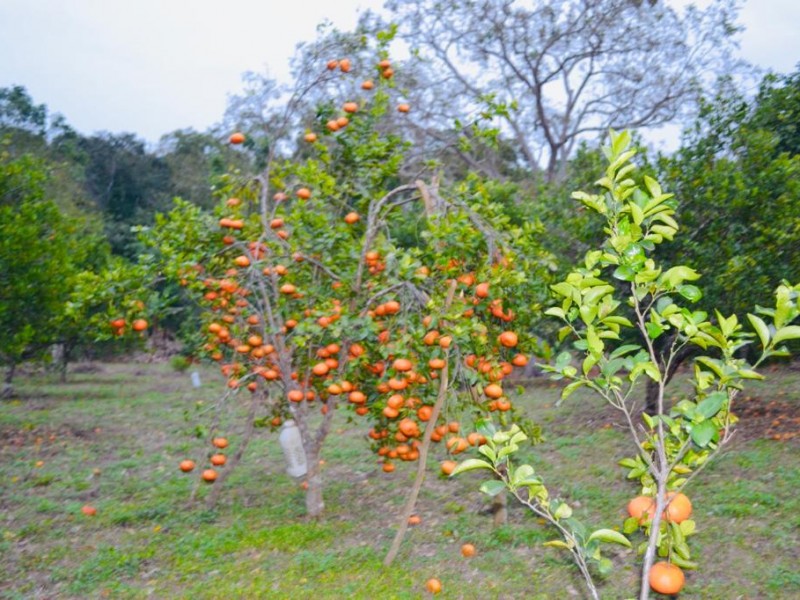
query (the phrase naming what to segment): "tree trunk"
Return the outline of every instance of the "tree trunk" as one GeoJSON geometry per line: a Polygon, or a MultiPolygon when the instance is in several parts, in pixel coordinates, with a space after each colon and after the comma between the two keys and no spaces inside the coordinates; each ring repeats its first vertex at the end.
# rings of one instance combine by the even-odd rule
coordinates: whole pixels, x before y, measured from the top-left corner
{"type": "Polygon", "coordinates": [[[67,373],[68,365],[74,345],[69,342],[65,342],[62,346],[62,350],[60,358],[60,380],[61,384],[66,383],[67,377],[67,373]]]}
{"type": "Polygon", "coordinates": [[[2,390],[0,390],[0,398],[10,398],[13,392],[13,385],[12,383],[16,368],[16,363],[12,362],[8,367],[4,380],[4,384],[2,390]]]}
{"type": "Polygon", "coordinates": [[[493,520],[495,528],[505,525],[507,522],[508,513],[507,508],[507,493],[504,491],[494,496],[491,509],[493,514],[493,520]]]}
{"type": "Polygon", "coordinates": [[[313,519],[318,519],[322,516],[324,509],[323,492],[323,483],[319,463],[320,449],[317,444],[308,443],[305,448],[306,453],[307,471],[307,486],[305,499],[307,515],[313,519]]]}

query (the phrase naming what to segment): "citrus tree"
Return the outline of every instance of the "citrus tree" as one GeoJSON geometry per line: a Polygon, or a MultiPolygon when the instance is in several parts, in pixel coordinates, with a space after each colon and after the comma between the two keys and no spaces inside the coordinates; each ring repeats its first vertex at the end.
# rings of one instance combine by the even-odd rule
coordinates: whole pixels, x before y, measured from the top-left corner
{"type": "MultiPolygon", "coordinates": [[[[626,506],[629,514],[621,530],[630,536],[640,530],[646,535],[638,548],[643,557],[640,598],[648,598],[651,590],[665,594],[677,594],[684,584],[683,568],[697,568],[687,540],[695,531],[691,502],[683,490],[733,437],[736,420],[735,401],[747,380],[763,378],[755,369],[767,358],[787,354],[785,343],[800,337],[800,326],[791,324],[800,316],[800,285],[781,284],[775,292],[775,308],[758,308],[746,318],[755,333],[747,332],[737,315],[709,314],[690,308],[703,294],[695,283],[701,275],[687,265],[663,266],[651,258],[655,248],[678,234],[674,203],[655,180],[645,177],[641,186],[636,183],[629,134],[612,132],[606,172],[598,182],[600,194],[577,192],[572,196],[605,220],[606,239],[601,247],[587,251],[583,264],[550,288],[560,304],[545,311],[563,322],[559,338],[570,339],[582,358],[576,366],[571,352],[562,352],[547,369],[568,382],[561,393],[563,400],[582,387],[592,390],[623,415],[636,453],[620,462],[629,480],[640,482],[639,494],[626,506]],[[677,355],[687,346],[695,346],[690,392],[669,407],[665,398],[667,375],[677,355]],[[656,414],[642,413],[641,385],[650,379],[657,388],[656,414]],[[758,346],[757,359],[750,365],[740,352],[748,345],[758,346]],[[672,341],[664,353],[657,352],[655,341],[670,334],[672,341]],[[633,310],[633,321],[619,313],[624,303],[633,310]],[[638,343],[624,343],[633,336],[638,336],[638,343]]],[[[524,435],[513,430],[495,432],[481,451],[486,460],[472,459],[455,470],[492,469],[522,502],[556,526],[563,538],[556,543],[572,552],[594,597],[598,597],[588,566],[592,560],[601,561],[599,542],[629,543],[616,531],[601,530],[591,533],[570,522],[571,508],[551,502],[541,480],[529,465],[513,466],[509,460],[524,435]]],[[[484,489],[494,491],[502,484],[491,482],[484,489]]],[[[610,562],[600,563],[601,571],[611,568],[610,562]]]]}
{"type": "MultiPolygon", "coordinates": [[[[304,78],[286,104],[284,116],[271,122],[265,131],[231,134],[230,144],[248,146],[248,136],[263,137],[248,147],[269,148],[264,168],[253,176],[234,171],[218,181],[219,204],[214,215],[186,202],[177,202],[171,213],[157,218],[156,226],[143,234],[150,251],[141,261],[151,269],[150,279],[176,280],[201,309],[204,335],[199,353],[219,363],[229,387],[219,406],[246,392],[253,394],[243,440],[229,465],[239,460],[256,421],[277,428],[290,417],[299,427],[307,465],[306,510],[316,518],[324,509],[319,457],[336,409],[346,407],[365,420],[365,429],[386,473],[392,473],[399,463],[419,461],[418,483],[422,480],[428,444],[444,441],[447,452],[456,454],[481,440],[445,417],[445,403],[457,401],[481,413],[514,411],[500,380],[526,363],[539,342],[517,333],[531,327],[530,312],[521,312],[513,299],[525,299],[526,309],[542,297],[546,265],[536,239],[540,231],[533,225],[512,227],[500,204],[493,201],[491,187],[476,176],[446,187],[430,172],[405,183],[400,173],[408,144],[382,122],[390,112],[412,120],[413,110],[394,88],[392,65],[380,47],[372,64],[356,64],[345,58],[322,62],[315,76],[304,78]],[[312,88],[330,85],[331,99],[317,109],[316,119],[297,130],[292,109],[312,88]]],[[[207,468],[202,478],[220,483],[229,472],[207,468]]],[[[212,424],[210,438],[219,449],[229,443],[212,424]]]]}

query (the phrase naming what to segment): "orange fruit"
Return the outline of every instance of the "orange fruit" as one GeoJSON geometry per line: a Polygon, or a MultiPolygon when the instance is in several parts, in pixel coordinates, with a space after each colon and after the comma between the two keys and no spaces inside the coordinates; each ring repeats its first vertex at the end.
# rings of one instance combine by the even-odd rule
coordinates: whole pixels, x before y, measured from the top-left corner
{"type": "Polygon", "coordinates": [[[381,75],[384,79],[388,79],[392,78],[394,73],[393,69],[390,67],[385,69],[384,69],[381,74],[381,75]]]}
{"type": "Polygon", "coordinates": [[[313,143],[317,141],[317,136],[314,132],[305,133],[304,140],[309,143],[313,143]]]}
{"type": "Polygon", "coordinates": [[[518,342],[518,336],[513,332],[509,331],[505,331],[498,336],[498,340],[500,344],[508,348],[511,348],[516,346],[518,342]]]}
{"type": "Polygon", "coordinates": [[[503,390],[501,386],[495,383],[487,385],[484,389],[484,394],[488,397],[493,399],[497,399],[501,398],[503,394],[503,390]]]}
{"type": "Polygon", "coordinates": [[[354,224],[360,220],[360,215],[356,212],[350,212],[344,217],[344,221],[348,224],[354,224]]]}
{"type": "Polygon", "coordinates": [[[654,498],[647,496],[637,496],[630,501],[627,506],[628,516],[637,518],[640,524],[644,524],[652,518],[654,511],[654,498]]]}
{"type": "Polygon", "coordinates": [[[469,543],[464,543],[461,548],[461,553],[464,557],[468,558],[474,556],[476,553],[476,549],[474,545],[469,543]]]}
{"type": "Polygon", "coordinates": [[[442,585],[440,581],[435,578],[431,578],[425,583],[426,590],[432,594],[439,594],[442,590],[442,585]]]}
{"type": "Polygon", "coordinates": [[[311,191],[307,188],[303,187],[303,188],[298,189],[296,193],[297,197],[303,200],[308,200],[311,196],[311,191]]]}
{"type": "Polygon", "coordinates": [[[351,62],[350,60],[345,58],[339,61],[339,67],[341,71],[346,73],[350,71],[351,69],[351,62]]]}
{"type": "Polygon", "coordinates": [[[84,505],[81,509],[82,513],[87,516],[95,516],[97,512],[96,508],[90,505],[84,505]]]}
{"type": "Polygon", "coordinates": [[[245,141],[245,137],[243,133],[239,132],[235,132],[230,136],[229,141],[232,144],[236,145],[241,144],[245,141]]]}
{"type": "Polygon", "coordinates": [[[229,444],[227,439],[223,437],[217,437],[213,438],[212,443],[215,447],[222,449],[226,448],[229,444]]]}
{"type": "Polygon", "coordinates": [[[148,322],[144,319],[135,319],[132,324],[132,330],[139,332],[146,330],[148,326],[148,322]]]}
{"type": "Polygon", "coordinates": [[[685,577],[683,571],[677,566],[665,561],[661,561],[654,564],[650,571],[648,580],[651,588],[657,592],[666,595],[674,595],[679,593],[684,585],[685,581],[685,577]]]}
{"type": "Polygon", "coordinates": [[[392,366],[396,371],[405,372],[409,371],[413,368],[413,364],[410,360],[403,358],[399,358],[394,361],[392,366]]]}
{"type": "Polygon", "coordinates": [[[365,90],[372,90],[374,87],[374,83],[370,80],[366,80],[361,84],[361,88],[365,90]]]}
{"type": "Polygon", "coordinates": [[[188,472],[192,471],[195,467],[195,462],[191,460],[186,459],[186,460],[181,461],[179,465],[180,470],[184,472],[188,472]]]}
{"type": "Polygon", "coordinates": [[[403,113],[407,113],[411,110],[409,104],[405,103],[400,103],[397,107],[398,112],[403,113]]]}
{"type": "Polygon", "coordinates": [[[391,64],[391,62],[387,59],[383,59],[385,60],[381,60],[378,64],[378,67],[383,70],[390,68],[391,64]]]}
{"type": "Polygon", "coordinates": [[[326,66],[328,70],[335,70],[339,65],[339,61],[337,60],[329,60],[326,66]]]}
{"type": "Polygon", "coordinates": [[[446,460],[441,462],[440,466],[442,473],[446,475],[450,475],[454,470],[457,465],[457,462],[452,460],[446,460]]]}
{"type": "Polygon", "coordinates": [[[287,393],[287,398],[292,402],[301,402],[304,398],[304,393],[300,390],[295,389],[291,390],[287,393]]]}
{"type": "Polygon", "coordinates": [[[219,453],[211,456],[210,461],[212,465],[217,466],[223,466],[227,462],[226,455],[219,453]]]}
{"type": "Polygon", "coordinates": [[[681,523],[690,517],[692,510],[692,505],[688,497],[681,493],[675,493],[673,492],[668,494],[668,499],[671,500],[665,512],[665,518],[670,521],[676,523],[681,523]]]}
{"type": "Polygon", "coordinates": [[[388,462],[384,462],[382,466],[382,470],[387,473],[391,473],[395,470],[395,466],[393,463],[386,461],[388,462]]]}
{"type": "Polygon", "coordinates": [[[329,120],[326,124],[327,129],[332,132],[338,131],[339,127],[340,129],[338,122],[335,120],[329,120]]]}
{"type": "Polygon", "coordinates": [[[412,526],[419,525],[422,521],[420,516],[418,515],[411,515],[408,519],[408,525],[412,526]]]}
{"type": "Polygon", "coordinates": [[[358,104],[355,102],[345,102],[342,108],[344,112],[352,114],[358,111],[358,104]]]}
{"type": "Polygon", "coordinates": [[[489,283],[485,282],[477,284],[475,293],[477,297],[483,299],[489,297],[489,283]]]}
{"type": "Polygon", "coordinates": [[[202,479],[208,483],[212,483],[216,480],[218,476],[217,472],[213,469],[205,469],[202,474],[202,479]]]}

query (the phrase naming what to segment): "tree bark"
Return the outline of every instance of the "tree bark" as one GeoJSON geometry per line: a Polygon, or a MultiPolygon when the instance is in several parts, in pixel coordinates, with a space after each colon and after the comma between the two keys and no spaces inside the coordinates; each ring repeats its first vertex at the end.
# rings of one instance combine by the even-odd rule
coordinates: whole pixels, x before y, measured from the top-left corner
{"type": "Polygon", "coordinates": [[[506,524],[508,515],[507,506],[507,495],[505,491],[495,495],[492,501],[492,505],[491,509],[493,514],[494,527],[500,527],[506,524]]]}
{"type": "Polygon", "coordinates": [[[0,391],[0,398],[8,398],[12,396],[13,390],[13,378],[15,373],[16,367],[16,362],[11,362],[9,365],[5,375],[3,388],[0,391]]]}
{"type": "Polygon", "coordinates": [[[309,443],[306,447],[307,479],[307,487],[305,500],[307,515],[313,519],[319,519],[322,515],[324,511],[323,488],[323,482],[319,463],[320,453],[319,445],[309,443]]]}

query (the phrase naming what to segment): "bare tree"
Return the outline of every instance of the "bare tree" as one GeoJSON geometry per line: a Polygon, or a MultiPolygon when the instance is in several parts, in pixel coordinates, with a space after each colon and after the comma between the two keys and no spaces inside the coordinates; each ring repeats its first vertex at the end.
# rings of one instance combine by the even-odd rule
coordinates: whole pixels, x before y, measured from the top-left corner
{"type": "Polygon", "coordinates": [[[721,73],[730,73],[742,66],[731,58],[736,44],[738,0],[719,0],[702,10],[690,5],[682,14],[661,1],[605,0],[387,0],[390,18],[399,25],[399,35],[413,48],[411,63],[416,62],[416,76],[426,84],[415,91],[442,131],[442,118],[468,114],[489,102],[507,107],[501,117],[504,134],[514,142],[520,164],[552,181],[563,178],[566,162],[580,140],[601,137],[610,129],[657,127],[692,115],[704,85],[721,73]]]}

